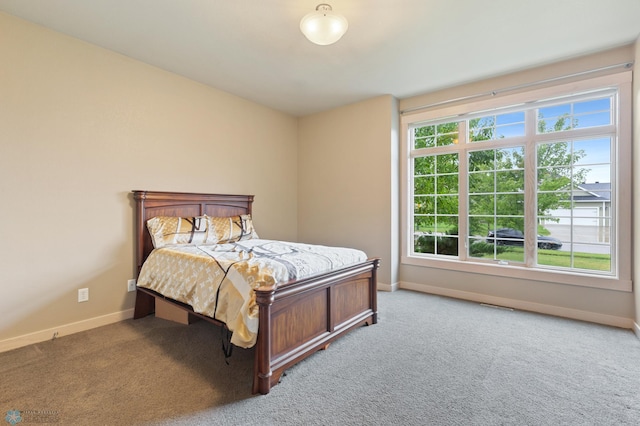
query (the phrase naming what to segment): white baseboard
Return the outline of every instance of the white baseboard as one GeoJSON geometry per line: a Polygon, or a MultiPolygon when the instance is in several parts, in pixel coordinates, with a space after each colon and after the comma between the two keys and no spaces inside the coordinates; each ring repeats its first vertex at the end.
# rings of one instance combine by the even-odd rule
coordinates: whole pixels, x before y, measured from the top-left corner
{"type": "Polygon", "coordinates": [[[16,337],[0,341],[0,352],[3,352],[32,344],[41,342],[87,330],[128,319],[133,318],[134,308],[101,316],[60,326],[16,337]]]}
{"type": "MultiPolygon", "coordinates": [[[[492,296],[470,292],[407,282],[400,282],[400,288],[409,290],[455,298],[482,303],[551,315],[612,326],[628,329],[634,329],[634,323],[633,319],[609,315],[538,303],[492,296]]],[[[640,338],[640,330],[636,324],[635,332],[640,338]]]]}
{"type": "Polygon", "coordinates": [[[389,284],[377,282],[377,290],[381,291],[392,292],[397,290],[401,287],[399,283],[389,284]]]}
{"type": "MultiPolygon", "coordinates": [[[[377,290],[392,292],[400,289],[404,289],[489,304],[569,318],[631,329],[640,340],[640,325],[631,319],[548,305],[510,299],[463,291],[412,283],[401,282],[392,284],[378,283],[377,290]]],[[[133,309],[126,310],[60,326],[0,341],[0,353],[21,347],[68,335],[133,318],[133,309]]]]}

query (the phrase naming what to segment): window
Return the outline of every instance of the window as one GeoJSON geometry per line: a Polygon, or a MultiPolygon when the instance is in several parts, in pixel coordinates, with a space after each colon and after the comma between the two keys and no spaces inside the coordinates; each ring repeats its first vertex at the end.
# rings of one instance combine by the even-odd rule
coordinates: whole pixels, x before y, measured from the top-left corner
{"type": "Polygon", "coordinates": [[[406,162],[404,171],[408,184],[405,188],[403,263],[521,277],[525,272],[531,279],[630,290],[630,207],[630,192],[626,185],[619,185],[620,176],[630,176],[630,86],[626,78],[608,76],[613,83],[602,77],[567,87],[562,86],[434,111],[404,117],[406,162]]]}

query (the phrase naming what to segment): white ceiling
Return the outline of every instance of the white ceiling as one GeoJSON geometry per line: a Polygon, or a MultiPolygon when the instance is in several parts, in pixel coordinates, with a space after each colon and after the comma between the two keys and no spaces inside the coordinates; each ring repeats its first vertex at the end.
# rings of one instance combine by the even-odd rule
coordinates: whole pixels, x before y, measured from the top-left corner
{"type": "Polygon", "coordinates": [[[328,46],[318,46],[309,42],[298,29],[301,17],[314,9],[322,0],[0,0],[0,10],[270,107],[298,116],[310,114],[383,94],[403,98],[635,42],[640,32],[640,0],[330,0],[333,10],[349,20],[349,30],[338,43],[328,46]]]}

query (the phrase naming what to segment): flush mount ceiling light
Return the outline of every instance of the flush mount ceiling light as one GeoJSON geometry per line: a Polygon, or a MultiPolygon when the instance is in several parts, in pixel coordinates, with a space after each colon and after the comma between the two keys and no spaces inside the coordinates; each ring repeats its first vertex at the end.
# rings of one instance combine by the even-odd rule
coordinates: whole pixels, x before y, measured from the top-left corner
{"type": "Polygon", "coordinates": [[[344,35],[348,28],[348,23],[345,17],[341,15],[333,13],[331,6],[328,4],[319,4],[314,12],[309,13],[302,18],[300,24],[300,28],[303,34],[312,42],[319,45],[327,45],[335,43],[344,35]]]}

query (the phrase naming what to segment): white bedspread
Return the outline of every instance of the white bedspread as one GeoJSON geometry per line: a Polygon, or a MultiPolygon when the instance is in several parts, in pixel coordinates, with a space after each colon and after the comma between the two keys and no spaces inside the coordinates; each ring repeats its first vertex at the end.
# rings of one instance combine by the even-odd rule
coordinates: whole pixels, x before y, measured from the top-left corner
{"type": "Polygon", "coordinates": [[[276,286],[291,280],[303,278],[365,261],[367,257],[365,253],[355,249],[256,239],[234,243],[202,246],[179,245],[157,249],[152,252],[144,263],[137,281],[138,286],[151,289],[165,296],[192,306],[194,311],[224,322],[232,333],[231,343],[246,348],[255,345],[258,329],[258,308],[253,290],[261,286],[276,286]]]}

